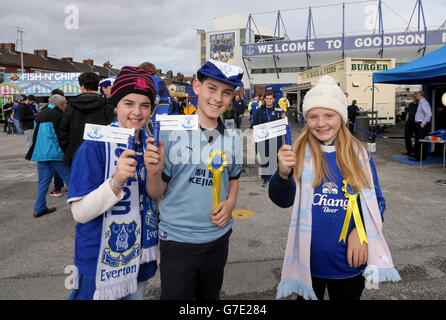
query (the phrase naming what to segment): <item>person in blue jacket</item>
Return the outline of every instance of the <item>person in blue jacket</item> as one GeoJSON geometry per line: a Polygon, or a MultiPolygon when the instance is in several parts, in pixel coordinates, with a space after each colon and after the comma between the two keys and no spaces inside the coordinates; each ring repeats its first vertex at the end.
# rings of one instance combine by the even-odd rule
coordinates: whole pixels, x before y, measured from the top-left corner
{"type": "MultiPolygon", "coordinates": [[[[360,243],[356,226],[352,218],[347,231],[348,241],[339,241],[344,224],[348,201],[343,188],[352,189],[356,192],[366,189],[374,189],[381,218],[385,208],[385,200],[381,191],[375,166],[372,159],[360,142],[351,135],[347,127],[347,104],[344,94],[333,79],[327,76],[305,95],[303,110],[307,123],[301,135],[294,144],[294,148],[284,144],[278,152],[278,168],[270,180],[269,189],[269,197],[277,206],[285,208],[295,204],[296,210],[300,210],[300,217],[309,213],[311,225],[299,223],[301,233],[311,228],[310,267],[312,288],[318,300],[323,300],[327,288],[330,300],[360,299],[364,286],[364,279],[362,275],[368,260],[368,243],[360,243]],[[358,153],[367,154],[369,164],[363,168],[358,153]],[[305,176],[309,171],[310,158],[313,165],[312,173],[304,184],[305,176]],[[303,206],[305,194],[313,196],[308,200],[310,208],[303,206]],[[300,199],[296,194],[297,187],[299,191],[300,199]],[[368,176],[373,177],[373,181],[369,180],[368,176]],[[371,172],[366,171],[368,166],[371,172]]],[[[358,197],[359,212],[363,221],[361,203],[358,197]]],[[[298,256],[300,263],[304,263],[304,257],[298,256]]],[[[299,236],[302,246],[304,236],[299,236]]],[[[302,291],[296,290],[303,297],[302,291]]]]}
{"type": "Polygon", "coordinates": [[[48,208],[46,204],[46,195],[53,176],[56,172],[60,176],[68,187],[70,179],[70,168],[63,164],[63,159],[64,155],[58,141],[57,135],[62,117],[64,111],[66,107],[66,98],[60,95],[56,94],[49,98],[49,105],[37,114],[35,121],[35,128],[33,136],[32,144],[25,158],[37,162],[38,174],[39,179],[38,184],[38,189],[36,202],[34,208],[34,217],[38,218],[42,216],[56,211],[55,207],[48,208]]]}
{"type": "MultiPolygon", "coordinates": [[[[116,119],[108,127],[134,129],[134,148],[131,144],[86,140],[77,151],[71,168],[72,174],[67,200],[71,205],[71,211],[76,222],[75,249],[74,259],[78,274],[76,286],[70,296],[69,300],[114,300],[121,299],[142,300],[145,296],[148,279],[152,278],[157,271],[158,239],[157,203],[147,195],[147,177],[144,156],[146,140],[149,136],[146,129],[146,125],[151,113],[151,109],[155,96],[155,90],[152,78],[147,71],[129,66],[122,68],[113,85],[111,92],[111,103],[115,107],[116,119]]],[[[100,135],[95,131],[88,133],[93,137],[100,135]]]]}

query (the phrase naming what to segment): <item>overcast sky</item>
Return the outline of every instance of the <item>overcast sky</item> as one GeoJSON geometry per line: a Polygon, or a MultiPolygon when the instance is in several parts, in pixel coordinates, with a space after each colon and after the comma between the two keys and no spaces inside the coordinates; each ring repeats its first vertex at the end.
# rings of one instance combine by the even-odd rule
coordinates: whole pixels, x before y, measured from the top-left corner
{"type": "MultiPolygon", "coordinates": [[[[292,40],[305,38],[308,15],[308,6],[312,7],[314,25],[317,37],[341,35],[342,27],[342,0],[279,0],[275,1],[241,0],[172,0],[166,1],[145,0],[122,1],[116,0],[75,1],[67,0],[36,0],[32,1],[6,0],[2,3],[0,18],[0,42],[16,42],[18,25],[24,29],[23,40],[25,52],[32,52],[36,49],[47,49],[52,57],[73,57],[75,61],[91,58],[96,65],[101,65],[108,59],[116,69],[126,65],[136,65],[143,61],[151,61],[165,72],[169,70],[190,76],[196,72],[196,29],[214,31],[214,18],[228,14],[238,12],[247,15],[251,13],[256,20],[273,30],[277,13],[280,9],[285,28],[281,27],[282,33],[285,29],[292,40]],[[76,29],[75,13],[70,5],[78,10],[78,28],[76,29]],[[339,6],[320,7],[331,4],[339,4],[339,6]]],[[[388,0],[383,2],[384,31],[388,32],[405,30],[415,5],[416,0],[388,0]]],[[[378,1],[346,1],[346,34],[368,34],[367,26],[373,19],[369,6],[377,5],[378,1]]],[[[446,0],[422,0],[427,25],[430,29],[437,28],[446,21],[446,0]]],[[[412,27],[417,28],[417,14],[412,19],[412,27]]]]}

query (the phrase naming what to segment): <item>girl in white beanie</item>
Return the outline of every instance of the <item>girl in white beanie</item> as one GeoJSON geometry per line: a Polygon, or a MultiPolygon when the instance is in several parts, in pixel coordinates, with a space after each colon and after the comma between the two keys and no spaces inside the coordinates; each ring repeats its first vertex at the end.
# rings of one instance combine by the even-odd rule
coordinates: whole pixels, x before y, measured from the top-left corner
{"type": "Polygon", "coordinates": [[[382,234],[382,216],[385,209],[385,200],[382,195],[373,161],[364,146],[347,130],[347,101],[344,93],[331,76],[324,76],[305,96],[303,104],[303,113],[307,123],[293,147],[288,145],[282,146],[278,154],[278,169],[271,179],[269,186],[269,198],[280,207],[289,207],[293,205],[291,220],[281,279],[277,292],[277,299],[295,292],[305,299],[323,299],[327,288],[330,300],[359,300],[365,285],[365,279],[373,285],[386,280],[398,281],[400,277],[393,265],[389,249],[382,234]]]}

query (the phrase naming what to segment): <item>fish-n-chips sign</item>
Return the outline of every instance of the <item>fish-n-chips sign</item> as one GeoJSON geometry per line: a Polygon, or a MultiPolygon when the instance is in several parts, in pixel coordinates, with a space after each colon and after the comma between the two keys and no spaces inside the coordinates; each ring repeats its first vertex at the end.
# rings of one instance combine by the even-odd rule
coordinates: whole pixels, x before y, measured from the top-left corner
{"type": "Polygon", "coordinates": [[[27,95],[31,94],[35,95],[46,96],[50,95],[51,91],[55,89],[62,89],[66,95],[76,95],[82,93],[78,82],[78,78],[81,73],[53,72],[55,73],[5,73],[4,78],[5,82],[14,86],[14,87],[19,89],[19,94],[23,94],[27,95]]]}

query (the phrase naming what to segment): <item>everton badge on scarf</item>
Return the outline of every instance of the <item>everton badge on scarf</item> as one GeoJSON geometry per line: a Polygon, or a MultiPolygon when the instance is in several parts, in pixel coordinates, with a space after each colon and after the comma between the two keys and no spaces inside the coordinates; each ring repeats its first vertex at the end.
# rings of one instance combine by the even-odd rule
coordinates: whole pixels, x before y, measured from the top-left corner
{"type": "Polygon", "coordinates": [[[137,258],[140,252],[140,246],[135,237],[140,236],[140,230],[137,226],[137,223],[134,221],[128,224],[124,223],[118,225],[115,221],[110,225],[110,229],[107,235],[109,236],[108,243],[108,248],[105,248],[103,253],[102,262],[103,263],[112,267],[127,266],[131,260],[137,258]]]}
{"type": "Polygon", "coordinates": [[[224,153],[220,151],[211,152],[210,156],[207,160],[208,164],[208,168],[213,174],[212,188],[213,192],[213,212],[220,202],[221,186],[221,174],[226,166],[227,166],[226,157],[224,153]]]}

